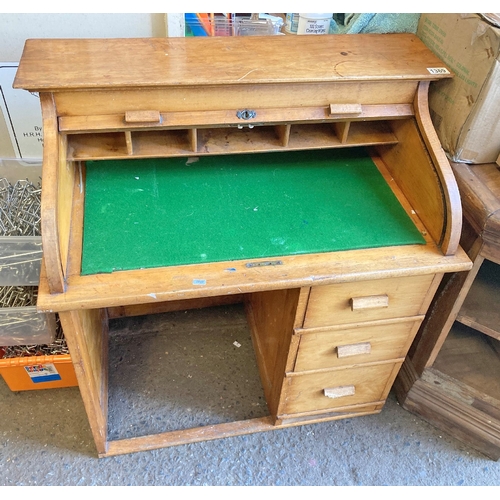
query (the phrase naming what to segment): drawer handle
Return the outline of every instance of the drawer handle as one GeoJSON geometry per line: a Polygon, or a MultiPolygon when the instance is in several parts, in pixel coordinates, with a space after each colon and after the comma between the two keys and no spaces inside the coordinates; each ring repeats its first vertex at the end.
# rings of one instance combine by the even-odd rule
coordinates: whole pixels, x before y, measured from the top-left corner
{"type": "Polygon", "coordinates": [[[159,111],[153,110],[141,110],[137,111],[127,111],[125,114],[125,123],[156,123],[160,124],[162,121],[162,117],[159,111]]]}
{"type": "Polygon", "coordinates": [[[384,294],[385,295],[377,295],[361,297],[354,297],[350,299],[351,305],[352,310],[370,309],[375,308],[384,308],[389,306],[389,300],[388,296],[384,294]]]}
{"type": "Polygon", "coordinates": [[[362,112],[362,104],[330,104],[330,115],[360,115],[362,112]]]}
{"type": "Polygon", "coordinates": [[[325,388],[324,390],[324,394],[325,396],[333,399],[342,397],[347,396],[355,395],[355,387],[354,385],[350,385],[348,386],[343,386],[331,388],[325,388]]]}
{"type": "Polygon", "coordinates": [[[347,345],[337,346],[337,354],[338,358],[343,358],[363,354],[371,354],[371,346],[370,342],[363,342],[365,343],[360,343],[347,345]]]}

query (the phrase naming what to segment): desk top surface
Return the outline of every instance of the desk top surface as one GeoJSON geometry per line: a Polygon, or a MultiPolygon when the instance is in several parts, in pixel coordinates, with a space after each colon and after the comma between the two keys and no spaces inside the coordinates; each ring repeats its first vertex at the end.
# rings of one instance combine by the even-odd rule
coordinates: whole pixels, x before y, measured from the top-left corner
{"type": "Polygon", "coordinates": [[[13,88],[21,88],[33,91],[124,88],[187,85],[253,84],[257,83],[363,81],[370,80],[433,80],[452,76],[441,60],[430,51],[415,34],[363,34],[355,35],[217,37],[96,39],[27,39],[13,88]]]}

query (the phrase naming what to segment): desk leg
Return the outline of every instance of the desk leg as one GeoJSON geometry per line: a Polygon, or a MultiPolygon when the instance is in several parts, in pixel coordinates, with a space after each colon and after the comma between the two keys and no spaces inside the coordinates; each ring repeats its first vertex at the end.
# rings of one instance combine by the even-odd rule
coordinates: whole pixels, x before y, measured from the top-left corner
{"type": "Polygon", "coordinates": [[[91,310],[77,310],[59,313],[61,323],[74,366],[80,390],[98,452],[100,454],[107,452],[107,424],[108,402],[108,321],[106,309],[93,309],[91,310]]]}

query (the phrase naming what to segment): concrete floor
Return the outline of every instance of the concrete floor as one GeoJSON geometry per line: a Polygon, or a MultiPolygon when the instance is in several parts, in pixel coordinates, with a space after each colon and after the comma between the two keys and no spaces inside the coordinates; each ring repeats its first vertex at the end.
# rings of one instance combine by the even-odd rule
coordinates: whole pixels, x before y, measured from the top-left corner
{"type": "MultiPolygon", "coordinates": [[[[421,419],[401,408],[392,393],[380,414],[304,426],[114,457],[98,459],[78,387],[13,393],[0,378],[0,485],[9,485],[166,485],[226,485],[389,486],[411,485],[448,486],[459,485],[500,486],[500,465],[431,426],[421,419]]],[[[245,318],[239,305],[223,308],[114,320],[111,325],[110,356],[109,432],[112,438],[138,435],[142,433],[264,415],[266,411],[245,318]]]]}

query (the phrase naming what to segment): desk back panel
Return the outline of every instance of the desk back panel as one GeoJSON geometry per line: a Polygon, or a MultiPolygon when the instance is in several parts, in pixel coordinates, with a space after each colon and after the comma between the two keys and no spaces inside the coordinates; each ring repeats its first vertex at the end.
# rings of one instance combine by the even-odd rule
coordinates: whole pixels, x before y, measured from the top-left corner
{"type": "Polygon", "coordinates": [[[83,275],[135,269],[210,262],[238,260],[409,244],[425,244],[423,237],[405,212],[364,149],[354,148],[349,150],[329,150],[175,158],[97,161],[87,161],[82,266],[83,275]]]}

